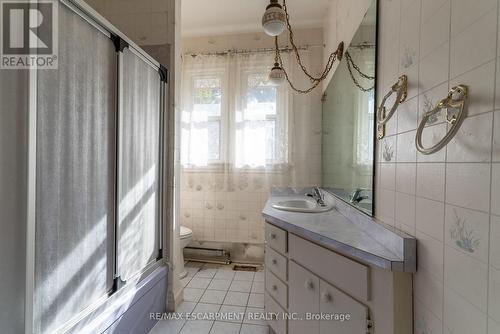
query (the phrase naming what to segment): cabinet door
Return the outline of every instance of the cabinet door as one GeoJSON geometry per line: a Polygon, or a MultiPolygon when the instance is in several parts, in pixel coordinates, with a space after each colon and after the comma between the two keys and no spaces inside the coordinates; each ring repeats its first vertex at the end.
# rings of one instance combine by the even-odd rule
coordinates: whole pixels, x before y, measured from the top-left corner
{"type": "Polygon", "coordinates": [[[297,313],[299,318],[304,320],[289,320],[289,334],[319,334],[319,321],[306,321],[306,313],[313,314],[319,314],[319,278],[302,267],[291,261],[290,260],[289,277],[289,309],[290,313],[297,313]]]}
{"type": "Polygon", "coordinates": [[[320,283],[320,312],[322,315],[335,316],[341,317],[328,320],[320,320],[320,334],[330,334],[334,333],[351,334],[365,334],[367,331],[367,324],[368,308],[364,305],[360,303],[331,285],[321,280],[320,283]],[[342,317],[347,315],[351,318],[348,320],[342,320],[342,317]]]}

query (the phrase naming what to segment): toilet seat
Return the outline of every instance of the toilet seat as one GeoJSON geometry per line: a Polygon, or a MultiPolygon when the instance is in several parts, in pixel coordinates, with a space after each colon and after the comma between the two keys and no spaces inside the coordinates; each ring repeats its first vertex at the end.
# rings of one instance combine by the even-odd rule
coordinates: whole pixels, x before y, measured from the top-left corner
{"type": "Polygon", "coordinates": [[[180,228],[180,238],[183,239],[188,238],[192,236],[192,230],[186,227],[182,226],[180,228]]]}

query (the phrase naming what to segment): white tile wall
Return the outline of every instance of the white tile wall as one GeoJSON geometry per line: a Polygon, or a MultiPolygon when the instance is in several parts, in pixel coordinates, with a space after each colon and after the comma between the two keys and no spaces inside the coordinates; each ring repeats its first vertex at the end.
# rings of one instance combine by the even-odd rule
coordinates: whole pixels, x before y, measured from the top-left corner
{"type": "MultiPolygon", "coordinates": [[[[415,334],[500,334],[500,112],[500,44],[497,40],[500,30],[497,0],[413,0],[410,4],[403,0],[381,0],[380,21],[387,27],[391,26],[394,30],[382,29],[379,35],[379,71],[378,95],[385,95],[389,82],[403,74],[408,74],[413,96],[400,108],[388,136],[378,143],[378,186],[376,190],[376,216],[387,223],[415,234],[419,241],[418,250],[419,267],[414,279],[415,299],[415,334]],[[435,154],[426,156],[414,151],[414,129],[424,113],[445,97],[449,89],[458,83],[469,86],[469,104],[468,115],[457,135],[445,148],[435,154]],[[394,73],[393,52],[395,43],[399,43],[398,73],[394,73]],[[416,57],[408,62],[408,54],[416,57]],[[391,162],[383,158],[391,155],[391,162]],[[415,108],[418,116],[415,122],[415,108]]],[[[423,137],[424,146],[429,146],[440,140],[448,129],[442,112],[426,126],[423,137]]]]}

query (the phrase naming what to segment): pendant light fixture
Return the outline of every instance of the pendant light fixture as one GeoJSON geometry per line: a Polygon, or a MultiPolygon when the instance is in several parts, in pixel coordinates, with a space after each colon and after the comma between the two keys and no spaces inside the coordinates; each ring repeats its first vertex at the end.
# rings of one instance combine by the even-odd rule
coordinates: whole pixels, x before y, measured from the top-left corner
{"type": "Polygon", "coordinates": [[[344,46],[343,42],[340,42],[336,51],[331,53],[323,71],[320,76],[314,76],[308,72],[306,68],[303,64],[297,47],[294,41],[294,36],[290,22],[288,10],[287,9],[286,0],[283,0],[283,5],[281,6],[278,0],[270,0],[270,3],[267,7],[262,19],[262,25],[266,34],[275,38],[275,63],[269,75],[270,82],[274,84],[280,84],[287,80],[291,88],[297,92],[305,94],[310,92],[320,84],[328,75],[332,68],[335,61],[342,59],[344,46]],[[278,37],[285,29],[287,28],[289,35],[289,40],[293,51],[296,57],[297,64],[305,75],[309,78],[312,84],[309,88],[301,89],[294,86],[289,77],[283,65],[278,43],[278,37]]]}
{"type": "Polygon", "coordinates": [[[280,35],[284,31],[286,27],[286,17],[285,12],[282,7],[278,2],[278,0],[271,0],[269,5],[267,6],[262,18],[262,25],[265,33],[272,37],[280,35]]]}

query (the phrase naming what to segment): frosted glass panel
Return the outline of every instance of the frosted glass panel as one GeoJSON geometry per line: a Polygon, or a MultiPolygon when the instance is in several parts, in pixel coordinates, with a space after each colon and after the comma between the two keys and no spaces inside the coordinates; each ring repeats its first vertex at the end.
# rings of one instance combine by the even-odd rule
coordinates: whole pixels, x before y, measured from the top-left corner
{"type": "Polygon", "coordinates": [[[124,85],[123,90],[123,106],[120,116],[120,150],[119,163],[120,169],[119,188],[119,217],[118,272],[123,280],[129,279],[155,260],[158,254],[158,190],[159,146],[160,82],[158,72],[129,50],[125,48],[123,56],[124,61],[123,72],[124,85]]]}
{"type": "Polygon", "coordinates": [[[38,70],[37,173],[35,300],[35,333],[50,333],[101,297],[106,295],[112,284],[114,205],[115,136],[116,92],[116,54],[111,40],[64,6],[59,5],[59,70],[38,70]]]}

